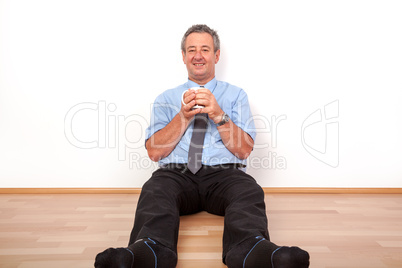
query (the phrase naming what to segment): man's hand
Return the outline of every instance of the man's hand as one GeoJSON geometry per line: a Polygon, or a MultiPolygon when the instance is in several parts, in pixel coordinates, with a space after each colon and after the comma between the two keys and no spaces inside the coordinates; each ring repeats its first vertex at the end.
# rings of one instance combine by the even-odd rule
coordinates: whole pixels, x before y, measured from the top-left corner
{"type": "Polygon", "coordinates": [[[218,104],[215,98],[215,97],[210,90],[206,88],[202,88],[202,89],[195,90],[193,94],[191,94],[191,96],[195,95],[193,101],[194,99],[194,103],[192,106],[197,105],[195,104],[204,106],[204,108],[195,109],[196,113],[207,113],[209,118],[215,122],[213,123],[218,123],[221,119],[224,112],[218,104]]]}
{"type": "Polygon", "coordinates": [[[183,100],[184,103],[182,103],[181,110],[180,112],[183,117],[183,120],[184,118],[186,122],[191,121],[195,114],[200,113],[201,111],[201,109],[193,109],[193,106],[197,104],[196,101],[197,90],[193,89],[190,89],[184,93],[183,100]]]}

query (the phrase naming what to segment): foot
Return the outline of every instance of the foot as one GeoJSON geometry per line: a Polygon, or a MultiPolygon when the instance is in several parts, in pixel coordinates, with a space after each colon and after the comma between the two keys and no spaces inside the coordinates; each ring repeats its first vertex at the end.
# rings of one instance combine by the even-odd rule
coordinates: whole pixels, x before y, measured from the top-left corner
{"type": "Polygon", "coordinates": [[[309,254],[305,251],[297,247],[280,247],[260,236],[257,236],[246,240],[228,252],[228,253],[225,259],[226,263],[229,268],[305,268],[309,267],[309,254]]]}
{"type": "Polygon", "coordinates": [[[281,247],[274,251],[271,255],[271,259],[272,267],[276,267],[281,268],[279,267],[288,268],[305,268],[309,267],[309,253],[303,250],[298,247],[281,247]]]}
{"type": "Polygon", "coordinates": [[[143,238],[145,239],[140,239],[126,248],[110,248],[98,254],[95,260],[94,268],[157,268],[172,268],[176,267],[177,261],[177,254],[173,251],[166,247],[149,238],[143,238]]]}
{"type": "Polygon", "coordinates": [[[94,267],[97,268],[132,268],[133,266],[134,260],[134,256],[132,252],[131,252],[126,248],[110,248],[98,254],[97,255],[95,261],[94,267]]]}
{"type": "Polygon", "coordinates": [[[135,255],[135,259],[133,268],[172,268],[176,267],[177,261],[177,254],[170,249],[160,244],[154,240],[149,238],[145,238],[143,239],[139,239],[128,247],[135,255]]]}

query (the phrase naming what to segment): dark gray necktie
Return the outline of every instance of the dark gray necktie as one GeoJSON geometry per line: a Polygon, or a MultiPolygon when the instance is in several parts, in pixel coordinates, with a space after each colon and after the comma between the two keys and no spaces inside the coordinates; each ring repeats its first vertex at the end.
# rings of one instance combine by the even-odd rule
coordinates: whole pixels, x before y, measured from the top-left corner
{"type": "Polygon", "coordinates": [[[202,154],[205,135],[206,132],[208,119],[207,114],[203,113],[204,114],[196,114],[194,120],[194,125],[193,132],[189,149],[188,158],[188,169],[194,174],[198,172],[202,165],[202,154]]]}

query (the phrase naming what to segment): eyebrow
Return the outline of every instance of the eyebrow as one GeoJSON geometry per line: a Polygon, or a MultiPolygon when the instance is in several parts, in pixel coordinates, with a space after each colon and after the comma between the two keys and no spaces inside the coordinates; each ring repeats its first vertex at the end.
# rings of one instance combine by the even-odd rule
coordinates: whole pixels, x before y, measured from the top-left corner
{"type": "MultiPolygon", "coordinates": [[[[202,45],[201,48],[206,48],[210,49],[210,46],[206,45],[202,45]]],[[[188,49],[187,50],[191,49],[192,48],[196,48],[196,46],[190,46],[186,48],[188,49]]]]}

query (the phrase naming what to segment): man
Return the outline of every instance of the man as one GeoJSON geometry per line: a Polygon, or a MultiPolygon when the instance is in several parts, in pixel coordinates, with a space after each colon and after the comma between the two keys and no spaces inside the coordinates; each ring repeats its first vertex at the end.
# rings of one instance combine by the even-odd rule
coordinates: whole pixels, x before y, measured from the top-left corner
{"type": "Polygon", "coordinates": [[[252,150],[256,133],[246,93],[242,89],[215,79],[215,68],[220,56],[220,45],[217,33],[205,25],[193,25],[185,34],[182,41],[182,56],[188,72],[188,80],[185,84],[166,91],[157,97],[153,107],[151,123],[146,132],[146,148],[151,159],[159,162],[160,167],[144,185],[138,203],[135,220],[128,248],[107,249],[96,257],[95,267],[174,268],[177,262],[177,245],[180,215],[195,213],[204,210],[213,214],[225,216],[223,240],[223,262],[230,268],[244,267],[251,268],[271,268],[309,267],[309,253],[297,247],[280,247],[270,242],[268,233],[264,199],[264,192],[254,179],[243,171],[246,161],[252,150]]]}

